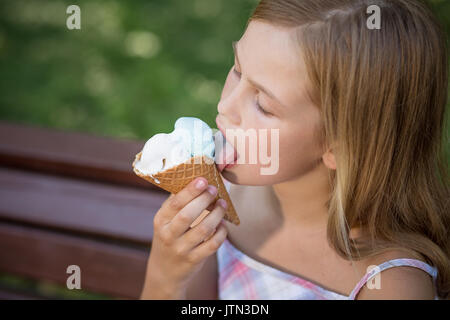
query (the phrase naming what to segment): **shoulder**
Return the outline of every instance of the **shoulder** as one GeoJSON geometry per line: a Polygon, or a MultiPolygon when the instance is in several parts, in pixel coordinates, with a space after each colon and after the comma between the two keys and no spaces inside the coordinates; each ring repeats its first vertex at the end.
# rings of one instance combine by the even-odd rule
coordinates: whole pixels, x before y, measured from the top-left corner
{"type": "Polygon", "coordinates": [[[431,277],[425,272],[423,270],[412,267],[401,266],[382,271],[380,279],[381,286],[379,288],[375,287],[370,288],[366,285],[361,289],[357,297],[358,300],[377,300],[381,299],[390,300],[423,300],[434,299],[435,296],[434,289],[431,277]]]}
{"type": "MultiPolygon", "coordinates": [[[[357,296],[357,300],[423,300],[434,299],[435,295],[434,287],[432,278],[428,273],[421,269],[411,266],[397,266],[383,270],[379,273],[379,277],[368,282],[362,287],[357,296]]],[[[404,252],[396,250],[378,256],[370,261],[370,266],[378,266],[384,262],[394,259],[399,259],[403,258],[410,259],[417,259],[417,256],[404,252]]]]}

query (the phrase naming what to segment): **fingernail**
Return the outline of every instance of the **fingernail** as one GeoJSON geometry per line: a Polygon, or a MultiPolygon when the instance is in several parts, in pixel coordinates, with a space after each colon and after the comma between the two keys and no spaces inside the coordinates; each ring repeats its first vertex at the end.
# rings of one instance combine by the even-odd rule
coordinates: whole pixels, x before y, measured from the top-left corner
{"type": "Polygon", "coordinates": [[[217,192],[217,188],[215,186],[209,185],[211,186],[208,186],[207,190],[211,195],[215,196],[217,192]]]}
{"type": "Polygon", "coordinates": [[[199,179],[196,183],[195,186],[198,190],[199,188],[199,190],[204,188],[206,184],[204,180],[203,179],[199,179]]]}
{"type": "Polygon", "coordinates": [[[225,209],[227,208],[227,204],[225,200],[223,199],[219,199],[218,201],[220,206],[221,206],[225,209]]]}

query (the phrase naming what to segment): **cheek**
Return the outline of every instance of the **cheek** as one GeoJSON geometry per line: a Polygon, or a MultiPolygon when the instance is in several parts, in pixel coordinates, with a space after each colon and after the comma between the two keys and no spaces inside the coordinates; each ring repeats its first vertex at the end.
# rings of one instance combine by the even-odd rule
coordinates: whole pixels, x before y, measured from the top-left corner
{"type": "Polygon", "coordinates": [[[241,137],[241,143],[235,142],[234,146],[238,153],[239,157],[237,164],[231,168],[226,169],[221,173],[226,179],[235,184],[250,185],[268,185],[276,183],[277,176],[279,171],[279,160],[280,156],[279,151],[280,144],[279,133],[274,135],[270,129],[265,128],[253,117],[246,123],[250,126],[242,129],[246,132],[255,132],[256,140],[252,138],[246,137],[245,141],[245,145],[242,143],[243,139],[241,137]],[[270,174],[266,174],[269,169],[270,174]]]}
{"type": "Polygon", "coordinates": [[[323,121],[320,112],[314,105],[306,104],[299,104],[299,108],[301,108],[296,116],[291,118],[286,125],[287,130],[283,132],[284,136],[280,139],[282,142],[284,148],[291,151],[296,154],[296,157],[303,158],[315,158],[320,156],[323,154],[322,147],[323,142],[322,140],[321,133],[323,130],[323,121]]]}
{"type": "Polygon", "coordinates": [[[280,162],[286,169],[295,173],[303,172],[320,159],[323,153],[320,146],[320,142],[312,127],[309,124],[302,127],[294,133],[281,137],[280,138],[280,162]]]}
{"type": "MultiPolygon", "coordinates": [[[[319,142],[313,131],[307,126],[303,127],[296,124],[298,129],[294,132],[286,128],[279,130],[279,139],[271,140],[270,128],[267,132],[267,150],[261,150],[258,143],[257,164],[249,164],[249,148],[246,148],[247,154],[246,159],[246,163],[238,164],[222,173],[225,178],[234,184],[253,185],[270,185],[282,182],[304,174],[313,168],[320,159],[322,153],[319,147],[319,142]],[[267,156],[270,160],[270,164],[262,164],[261,155],[267,156]],[[268,175],[261,174],[264,167],[266,171],[274,172],[268,175]],[[273,144],[278,142],[278,150],[273,144]],[[278,168],[275,172],[276,167],[278,168]]],[[[257,139],[262,139],[259,135],[257,139]]]]}

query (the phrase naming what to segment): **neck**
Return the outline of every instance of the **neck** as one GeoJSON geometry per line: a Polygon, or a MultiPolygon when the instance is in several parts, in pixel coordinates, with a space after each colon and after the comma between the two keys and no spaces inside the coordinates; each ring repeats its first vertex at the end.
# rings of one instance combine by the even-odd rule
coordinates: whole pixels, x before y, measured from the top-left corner
{"type": "Polygon", "coordinates": [[[279,202],[281,210],[280,211],[281,218],[286,226],[294,226],[297,228],[320,230],[326,229],[328,217],[328,213],[326,203],[329,200],[331,189],[328,170],[324,164],[321,162],[307,173],[292,180],[280,183],[272,186],[274,192],[279,202]]]}

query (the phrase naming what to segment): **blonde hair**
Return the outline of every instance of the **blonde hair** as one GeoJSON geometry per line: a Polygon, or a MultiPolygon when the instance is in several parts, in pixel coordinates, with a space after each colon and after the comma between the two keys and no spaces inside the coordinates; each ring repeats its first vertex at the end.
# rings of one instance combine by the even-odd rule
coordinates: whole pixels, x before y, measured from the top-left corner
{"type": "Polygon", "coordinates": [[[406,250],[438,269],[437,292],[440,297],[448,298],[450,291],[450,212],[449,208],[450,190],[447,163],[443,154],[445,109],[448,90],[448,58],[444,32],[426,5],[416,0],[261,0],[248,22],[258,19],[278,26],[296,28],[299,47],[306,66],[310,84],[308,92],[313,102],[319,107],[324,119],[323,135],[328,146],[332,145],[338,168],[331,176],[333,190],[329,203],[328,241],[341,256],[351,260],[369,257],[393,249],[406,250]],[[367,7],[376,4],[381,8],[381,30],[367,28],[367,7]],[[350,239],[350,231],[358,227],[364,236],[350,239]]]}

